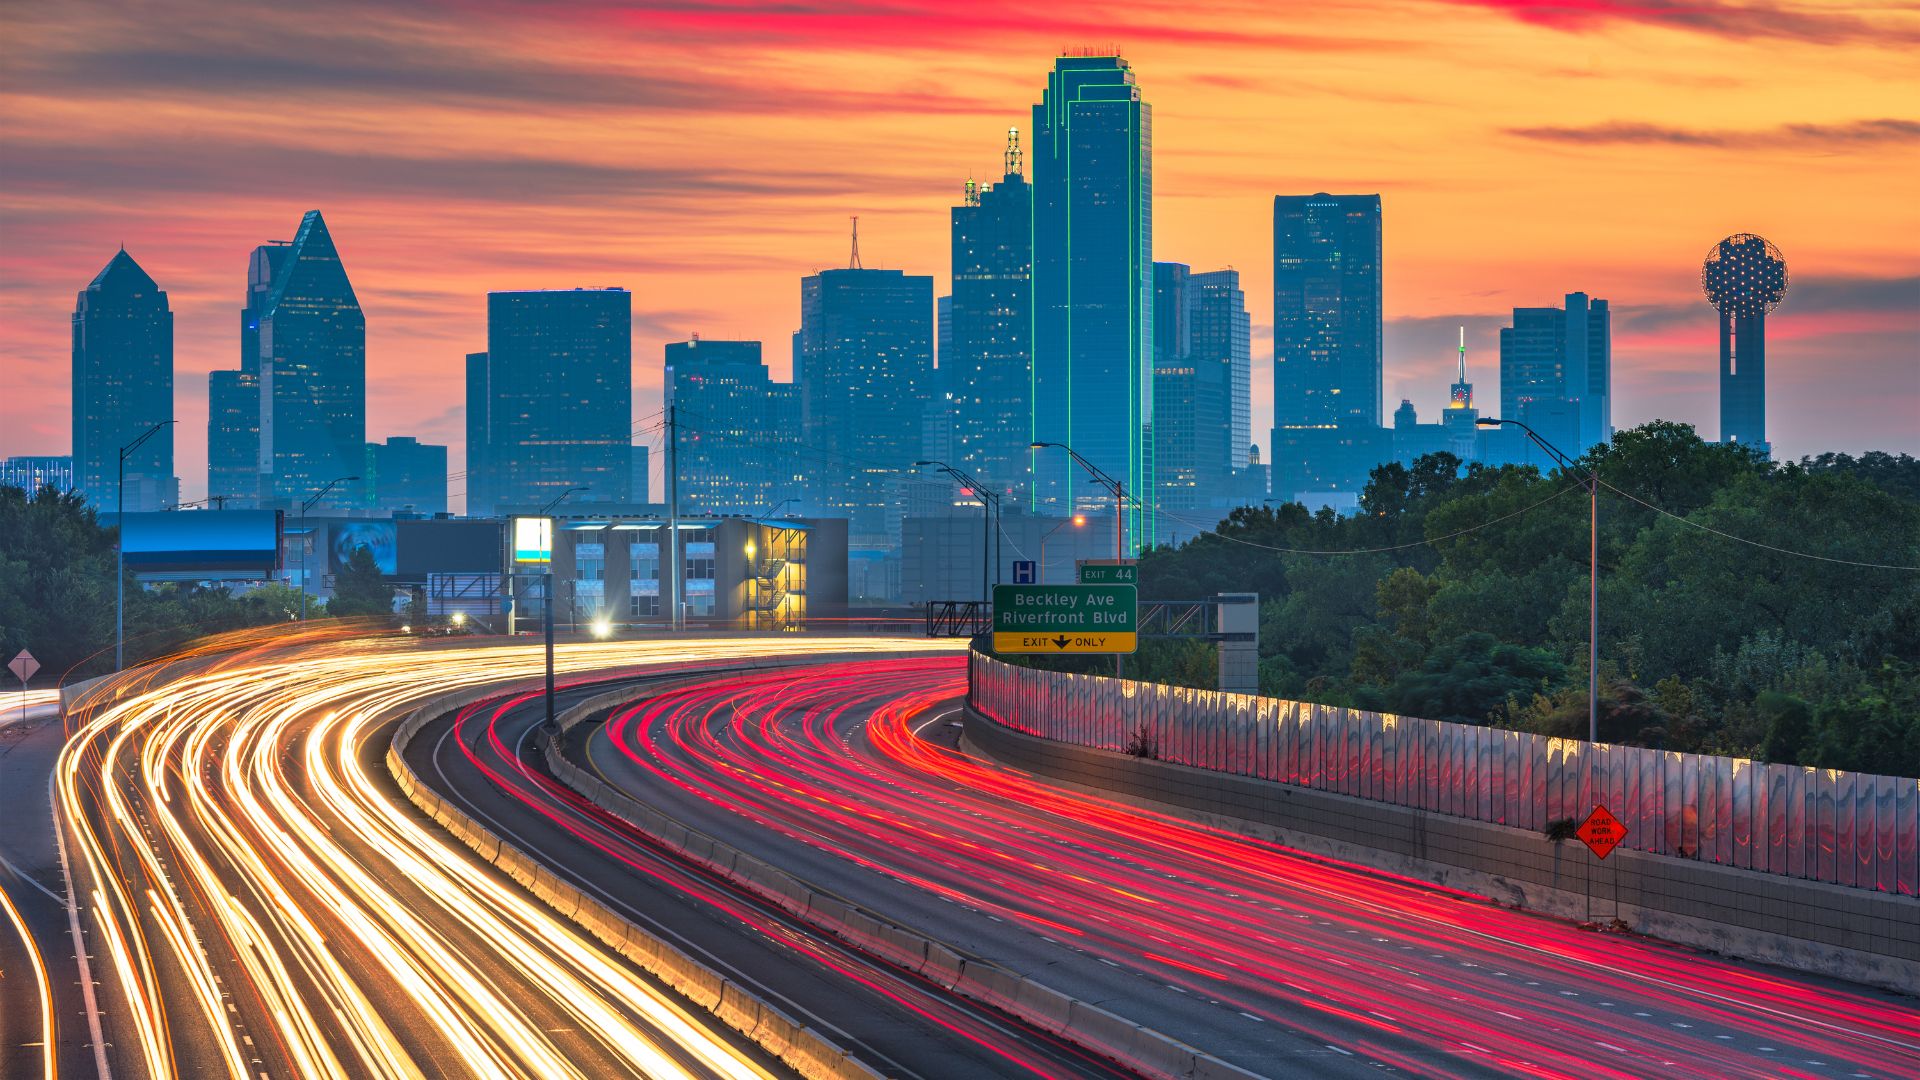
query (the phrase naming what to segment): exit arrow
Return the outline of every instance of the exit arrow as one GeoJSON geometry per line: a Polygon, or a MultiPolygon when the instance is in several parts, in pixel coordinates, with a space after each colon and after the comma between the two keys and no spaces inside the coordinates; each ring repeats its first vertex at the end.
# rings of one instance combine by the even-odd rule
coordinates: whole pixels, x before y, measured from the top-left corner
{"type": "Polygon", "coordinates": [[[1052,640],[1060,649],[1064,650],[1071,643],[1071,639],[1065,636],[1063,636],[1052,640]]]}

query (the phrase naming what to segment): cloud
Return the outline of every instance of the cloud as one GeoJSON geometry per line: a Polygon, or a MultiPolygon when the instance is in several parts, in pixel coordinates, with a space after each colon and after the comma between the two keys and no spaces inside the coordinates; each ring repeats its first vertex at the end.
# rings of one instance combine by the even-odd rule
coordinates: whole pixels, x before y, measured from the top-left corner
{"type": "Polygon", "coordinates": [[[1583,126],[1510,127],[1504,133],[1524,139],[1573,145],[1659,145],[1732,149],[1765,149],[1838,150],[1920,142],[1920,121],[1894,118],[1879,118],[1840,123],[1789,123],[1766,129],[1690,129],[1642,122],[1613,121],[1583,126]]]}
{"type": "Polygon", "coordinates": [[[1860,44],[1901,49],[1920,39],[1920,32],[1910,22],[1866,19],[1843,10],[1819,9],[1766,3],[1746,4],[1712,0],[1444,0],[1451,4],[1501,12],[1524,23],[1571,33],[1584,33],[1622,24],[1653,26],[1734,40],[1781,39],[1820,45],[1860,44]]]}

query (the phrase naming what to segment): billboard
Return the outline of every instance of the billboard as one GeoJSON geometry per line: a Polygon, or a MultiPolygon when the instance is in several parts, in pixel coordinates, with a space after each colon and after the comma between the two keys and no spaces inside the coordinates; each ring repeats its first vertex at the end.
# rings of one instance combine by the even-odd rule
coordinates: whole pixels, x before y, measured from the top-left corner
{"type": "Polygon", "coordinates": [[[284,566],[284,517],[279,510],[202,510],[131,513],[120,516],[122,550],[127,568],[143,580],[264,580],[284,566]]]}
{"type": "Polygon", "coordinates": [[[385,577],[391,578],[397,574],[397,536],[394,522],[389,520],[355,520],[335,523],[329,527],[329,553],[330,573],[337,575],[343,571],[356,550],[362,548],[369,550],[380,573],[385,577]]]}
{"type": "Polygon", "coordinates": [[[396,522],[398,546],[398,578],[408,582],[423,582],[438,574],[499,574],[503,568],[503,527],[498,521],[440,520],[401,520],[396,522]]]}
{"type": "Polygon", "coordinates": [[[517,517],[512,519],[513,561],[517,564],[550,564],[552,560],[552,542],[553,520],[546,517],[517,517]]]}

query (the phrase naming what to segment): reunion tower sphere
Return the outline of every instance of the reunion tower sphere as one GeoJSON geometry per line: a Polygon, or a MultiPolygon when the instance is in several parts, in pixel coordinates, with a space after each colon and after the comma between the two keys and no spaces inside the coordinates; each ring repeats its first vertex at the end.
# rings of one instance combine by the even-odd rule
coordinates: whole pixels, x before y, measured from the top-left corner
{"type": "Polygon", "coordinates": [[[1772,243],[1757,235],[1743,233],[1730,236],[1718,243],[1708,254],[1702,266],[1701,283],[1706,297],[1725,316],[1740,318],[1766,314],[1778,306],[1788,287],[1788,271],[1781,253],[1772,243]]]}

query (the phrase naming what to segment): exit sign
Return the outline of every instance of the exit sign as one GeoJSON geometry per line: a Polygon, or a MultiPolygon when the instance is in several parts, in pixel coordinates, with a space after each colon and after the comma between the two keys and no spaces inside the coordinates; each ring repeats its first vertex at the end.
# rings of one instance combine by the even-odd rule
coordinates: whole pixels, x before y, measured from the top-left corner
{"type": "Polygon", "coordinates": [[[995,651],[1005,653],[1134,653],[1137,643],[1137,591],[1133,585],[999,585],[994,588],[993,634],[995,651]]]}
{"type": "Polygon", "coordinates": [[[1137,564],[1133,562],[1083,561],[1078,564],[1078,580],[1081,585],[1137,585],[1137,564]]]}

